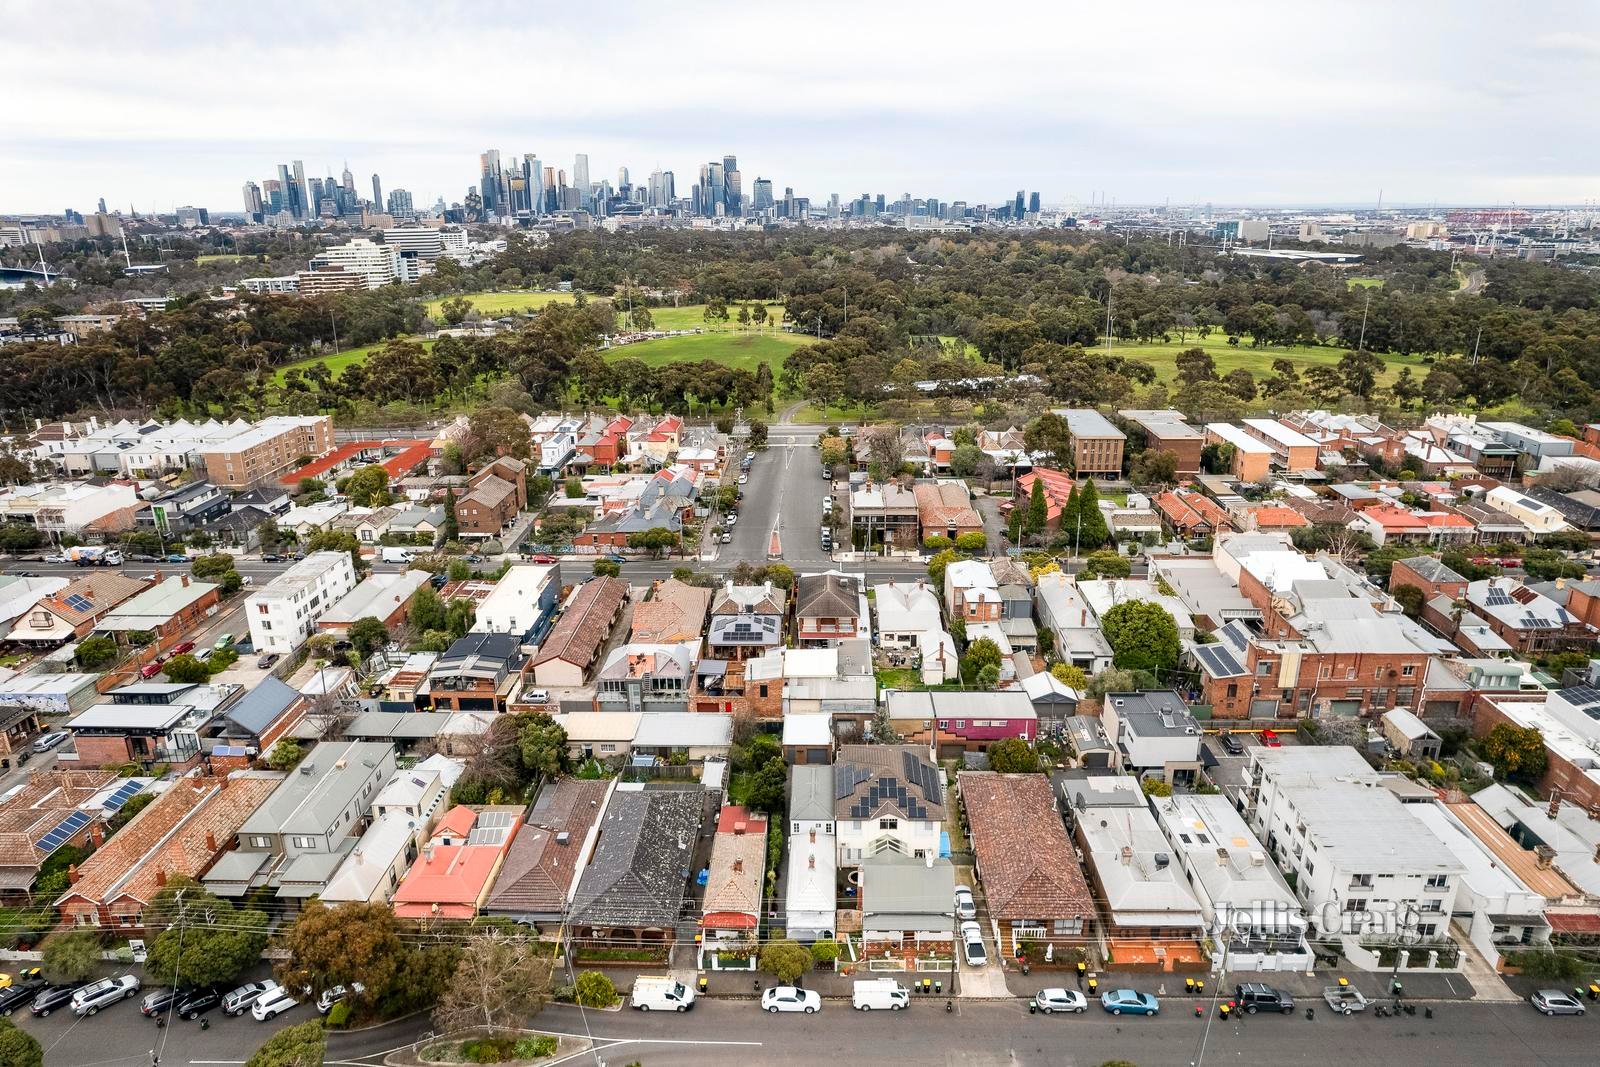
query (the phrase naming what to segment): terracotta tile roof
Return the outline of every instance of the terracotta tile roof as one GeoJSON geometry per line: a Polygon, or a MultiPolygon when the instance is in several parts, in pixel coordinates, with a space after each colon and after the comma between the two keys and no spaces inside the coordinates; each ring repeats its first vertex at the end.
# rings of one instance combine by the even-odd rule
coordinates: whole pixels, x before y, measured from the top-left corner
{"type": "Polygon", "coordinates": [[[179,874],[198,879],[222,853],[230,849],[238,829],[281,783],[283,775],[180,779],[88,859],[80,869],[80,880],[71,886],[60,902],[80,898],[103,904],[125,895],[146,903],[159,891],[159,881],[179,874]]]}
{"type": "Polygon", "coordinates": [[[1018,491],[1016,499],[1019,503],[1031,498],[1034,482],[1042,482],[1047,505],[1047,521],[1059,520],[1063,504],[1067,501],[1074,486],[1074,479],[1064,471],[1036,466],[1032,471],[1022,474],[1018,480],[1018,491]]]}
{"type": "Polygon", "coordinates": [[[567,778],[545,787],[507,854],[486,905],[491,910],[560,913],[577,876],[585,839],[601,815],[610,783],[606,780],[583,780],[567,778]],[[564,844],[557,839],[560,834],[568,836],[564,844]]]}
{"type": "Polygon", "coordinates": [[[559,659],[587,668],[594,660],[610,633],[613,621],[626,596],[627,586],[621,579],[606,576],[592,578],[581,586],[561,615],[533,662],[532,666],[559,659]]]}
{"type": "Polygon", "coordinates": [[[704,900],[702,926],[709,928],[754,927],[758,924],[765,862],[767,825],[766,819],[749,814],[741,806],[729,805],[719,813],[719,829],[714,839],[704,900]]]}
{"type": "Polygon", "coordinates": [[[658,586],[648,601],[634,606],[630,640],[637,643],[671,643],[677,641],[697,641],[704,628],[713,590],[670,579],[658,586]]]}
{"type": "Polygon", "coordinates": [[[1280,506],[1262,506],[1249,509],[1254,519],[1257,528],[1264,530],[1310,526],[1309,520],[1292,508],[1280,506]]]}
{"type": "Polygon", "coordinates": [[[76,579],[52,596],[42,601],[41,605],[71,625],[86,621],[133,597],[146,588],[144,581],[112,571],[97,573],[76,579]],[[80,597],[88,606],[81,606],[73,597],[80,597]]]}
{"type": "Polygon", "coordinates": [[[1095,911],[1092,897],[1080,867],[1075,850],[1054,807],[1048,776],[1037,774],[1007,775],[990,772],[961,772],[958,781],[991,915],[999,919],[1093,918],[1095,911]]]}
{"type": "Polygon", "coordinates": [[[982,519],[971,505],[969,495],[964,485],[949,482],[939,483],[921,482],[912,487],[919,511],[919,521],[924,527],[935,528],[935,532],[940,532],[952,526],[982,528],[982,519]]]}
{"type": "Polygon", "coordinates": [[[33,865],[43,858],[36,853],[37,843],[98,792],[117,778],[112,770],[38,770],[29,775],[21,790],[0,806],[0,867],[16,865],[33,865]]]}

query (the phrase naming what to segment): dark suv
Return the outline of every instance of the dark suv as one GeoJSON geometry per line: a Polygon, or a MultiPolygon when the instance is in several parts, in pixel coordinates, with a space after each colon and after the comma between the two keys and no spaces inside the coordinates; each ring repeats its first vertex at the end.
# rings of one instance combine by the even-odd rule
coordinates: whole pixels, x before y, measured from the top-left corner
{"type": "Polygon", "coordinates": [[[223,991],[214,987],[203,987],[185,992],[177,1001],[173,1010],[181,1019],[192,1020],[222,1004],[223,991]]]}
{"type": "Polygon", "coordinates": [[[1294,1012],[1294,1003],[1291,996],[1263,983],[1244,983],[1236,986],[1236,1001],[1240,1008],[1248,1014],[1254,1015],[1260,1011],[1275,1011],[1287,1015],[1294,1012]]]}
{"type": "Polygon", "coordinates": [[[1243,755],[1244,747],[1239,740],[1227,731],[1223,731],[1218,734],[1218,742],[1227,754],[1235,756],[1243,755]]]}

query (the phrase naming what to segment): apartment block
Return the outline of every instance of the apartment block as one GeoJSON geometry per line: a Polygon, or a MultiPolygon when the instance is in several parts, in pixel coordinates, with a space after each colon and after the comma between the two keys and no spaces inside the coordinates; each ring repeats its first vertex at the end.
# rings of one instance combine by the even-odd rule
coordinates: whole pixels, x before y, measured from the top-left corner
{"type": "Polygon", "coordinates": [[[253,429],[212,447],[201,453],[207,477],[213,484],[226,489],[245,489],[271,482],[298,465],[302,457],[322,455],[334,447],[333,423],[330,416],[280,416],[264,420],[253,429]]]}
{"type": "Polygon", "coordinates": [[[1073,448],[1073,473],[1080,478],[1093,477],[1115,479],[1121,476],[1126,435],[1099,412],[1092,409],[1058,409],[1054,412],[1067,422],[1073,448]]]}
{"type": "Polygon", "coordinates": [[[330,608],[355,588],[357,581],[354,564],[348,551],[313,552],[253,594],[246,602],[244,607],[254,647],[258,652],[285,654],[292,652],[317,630],[317,620],[330,608]]]}

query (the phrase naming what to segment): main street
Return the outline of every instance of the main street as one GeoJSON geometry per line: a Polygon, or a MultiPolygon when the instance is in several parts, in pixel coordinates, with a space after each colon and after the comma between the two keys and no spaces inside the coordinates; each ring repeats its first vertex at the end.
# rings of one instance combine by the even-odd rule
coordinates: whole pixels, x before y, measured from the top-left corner
{"type": "MultiPolygon", "coordinates": [[[[1369,1015],[1341,1018],[1319,1009],[1309,1022],[1303,1014],[1223,1020],[1194,1018],[1193,1001],[1169,997],[1157,1018],[1110,1017],[1093,1006],[1085,1016],[1033,1016],[1023,1001],[957,1001],[954,1013],[946,1014],[942,999],[916,1000],[907,1012],[852,1012],[844,1001],[828,1001],[818,1016],[764,1014],[753,1001],[703,1001],[688,1015],[588,1011],[554,1004],[529,1021],[537,1030],[578,1038],[593,1033],[598,1049],[564,1061],[577,1067],[603,1062],[612,1067],[638,1061],[646,1067],[703,1067],[708,1064],[812,1064],[848,1057],[852,1062],[963,1065],[1041,1065],[1089,1067],[1117,1058],[1143,1066],[1213,1063],[1351,1064],[1392,1067],[1396,1064],[1594,1064],[1600,1018],[1542,1017],[1525,1003],[1434,1003],[1432,1020],[1419,1008],[1415,1016],[1382,1019],[1369,1015]]],[[[240,1065],[275,1026],[217,1016],[208,1030],[179,1021],[160,1031],[129,1002],[87,1019],[14,1017],[46,1045],[49,1067],[148,1067],[150,1048],[162,1048],[162,1064],[240,1065]]],[[[421,1016],[373,1030],[331,1035],[327,1063],[376,1067],[391,1053],[421,1036],[431,1023],[421,1016]]],[[[281,1020],[283,1025],[315,1016],[303,1006],[281,1020]]]]}

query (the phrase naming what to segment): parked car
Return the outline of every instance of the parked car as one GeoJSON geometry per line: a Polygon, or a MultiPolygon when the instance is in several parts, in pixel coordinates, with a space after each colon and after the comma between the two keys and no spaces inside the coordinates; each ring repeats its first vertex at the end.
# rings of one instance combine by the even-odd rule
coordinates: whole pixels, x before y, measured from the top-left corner
{"type": "Polygon", "coordinates": [[[147,1016],[154,1016],[164,1013],[177,1000],[180,995],[179,991],[173,988],[162,987],[149,992],[141,999],[140,1013],[147,1016]]]}
{"type": "Polygon", "coordinates": [[[909,1005],[910,993],[908,989],[893,979],[859,979],[853,982],[852,995],[852,1007],[858,1011],[877,1010],[887,1010],[896,1011],[905,1009],[909,1005]]]}
{"type": "Polygon", "coordinates": [[[139,991],[140,981],[135,975],[124,975],[96,981],[77,990],[70,999],[70,1006],[73,1013],[81,1017],[94,1015],[102,1008],[133,996],[139,991]]]}
{"type": "Polygon", "coordinates": [[[553,565],[558,562],[557,557],[549,554],[540,553],[536,554],[531,557],[532,562],[540,564],[553,565]]]}
{"type": "Polygon", "coordinates": [[[33,752],[42,753],[50,751],[64,742],[69,736],[65,731],[52,731],[42,735],[33,742],[32,746],[33,752]]]}
{"type": "Polygon", "coordinates": [[[195,642],[191,640],[186,640],[173,648],[171,654],[173,656],[182,655],[192,652],[196,646],[195,642]]]}
{"type": "Polygon", "coordinates": [[[220,651],[233,645],[236,639],[234,634],[229,633],[225,633],[218,637],[212,646],[214,651],[220,651]]]}
{"type": "Polygon", "coordinates": [[[168,563],[179,564],[184,564],[189,562],[189,556],[182,554],[170,554],[164,557],[164,561],[168,563]]]}
{"type": "Polygon", "coordinates": [[[1274,730],[1269,728],[1261,730],[1260,739],[1263,746],[1275,748],[1281,746],[1281,740],[1274,730]]]}
{"type": "Polygon", "coordinates": [[[1031,1009],[1046,1014],[1065,1012],[1082,1014],[1086,1010],[1087,1000],[1083,993],[1058,987],[1052,987],[1041,990],[1032,1001],[1031,1009]]]}
{"type": "Polygon", "coordinates": [[[981,967],[987,965],[987,956],[980,926],[974,921],[965,921],[960,924],[960,929],[965,961],[969,967],[981,967]]]}
{"type": "Polygon", "coordinates": [[[430,580],[430,584],[435,590],[440,589],[447,583],[448,579],[445,574],[435,574],[430,580]]]}
{"type": "Polygon", "coordinates": [[[1530,1003],[1547,1016],[1562,1015],[1584,1015],[1586,1010],[1582,1002],[1568,993],[1554,989],[1538,990],[1530,996],[1530,1003]]]}
{"type": "Polygon", "coordinates": [[[251,1005],[251,1016],[258,1022],[267,1021],[298,1006],[298,1002],[282,987],[272,983],[272,988],[262,993],[251,1005]]]}
{"type": "Polygon", "coordinates": [[[259,998],[271,990],[278,988],[275,982],[269,980],[249,983],[240,986],[227,993],[222,999],[221,1005],[225,1015],[236,1016],[244,1012],[259,998]]]}
{"type": "Polygon", "coordinates": [[[281,555],[273,553],[274,554],[265,554],[261,557],[263,562],[281,562],[283,557],[281,555]]]}
{"type": "Polygon", "coordinates": [[[956,885],[954,892],[954,898],[956,915],[959,920],[976,920],[977,911],[972,890],[968,885],[956,885]]]}
{"type": "Polygon", "coordinates": [[[629,562],[628,558],[618,553],[609,553],[605,558],[616,564],[621,565],[625,564],[629,562]]]}
{"type": "Polygon", "coordinates": [[[738,484],[747,484],[749,480],[749,473],[740,473],[738,480],[738,484]]]}
{"type": "Polygon", "coordinates": [[[257,662],[257,668],[264,670],[272,668],[278,662],[280,658],[279,654],[273,653],[267,653],[260,657],[257,662]]]}
{"type": "Polygon", "coordinates": [[[77,991],[83,987],[83,983],[65,983],[50,986],[36,993],[30,1005],[30,1013],[36,1017],[47,1017],[54,1011],[69,1005],[77,991]]]}
{"type": "Polygon", "coordinates": [[[224,998],[221,989],[209,986],[188,991],[178,999],[172,1010],[181,1018],[187,1020],[193,1020],[219,1006],[224,998]]]}
{"type": "Polygon", "coordinates": [[[815,991],[791,986],[782,985],[769,988],[762,994],[761,1007],[768,1012],[803,1012],[809,1014],[817,1012],[821,1006],[821,995],[815,991]]]}
{"type": "Polygon", "coordinates": [[[362,983],[356,982],[347,987],[341,984],[325,990],[319,997],[317,1003],[317,1009],[320,1014],[326,1015],[334,1005],[352,997],[359,997],[365,993],[365,988],[362,983]]]}
{"type": "Polygon", "coordinates": [[[139,672],[141,678],[147,680],[154,677],[162,672],[164,664],[160,661],[154,661],[142,667],[139,672]]]}
{"type": "Polygon", "coordinates": [[[1255,1014],[1261,1011],[1274,1011],[1287,1015],[1293,1014],[1295,1007],[1293,999],[1288,993],[1278,990],[1268,984],[1251,982],[1236,985],[1235,994],[1236,1003],[1248,1014],[1255,1014]]]}
{"type": "Polygon", "coordinates": [[[67,557],[61,554],[49,554],[43,557],[43,562],[58,564],[68,562],[67,557]]]}
{"type": "Polygon", "coordinates": [[[1155,996],[1130,989],[1109,990],[1101,996],[1102,1008],[1107,1012],[1114,1015],[1130,1014],[1155,1015],[1159,1013],[1159,1001],[1155,996]]]}
{"type": "Polygon", "coordinates": [[[17,1009],[37,996],[39,988],[35,986],[14,985],[0,991],[0,1016],[9,1016],[17,1009]]]}
{"type": "Polygon", "coordinates": [[[1225,752],[1234,756],[1242,755],[1244,751],[1244,745],[1231,732],[1223,731],[1218,736],[1218,742],[1225,752]]]}

